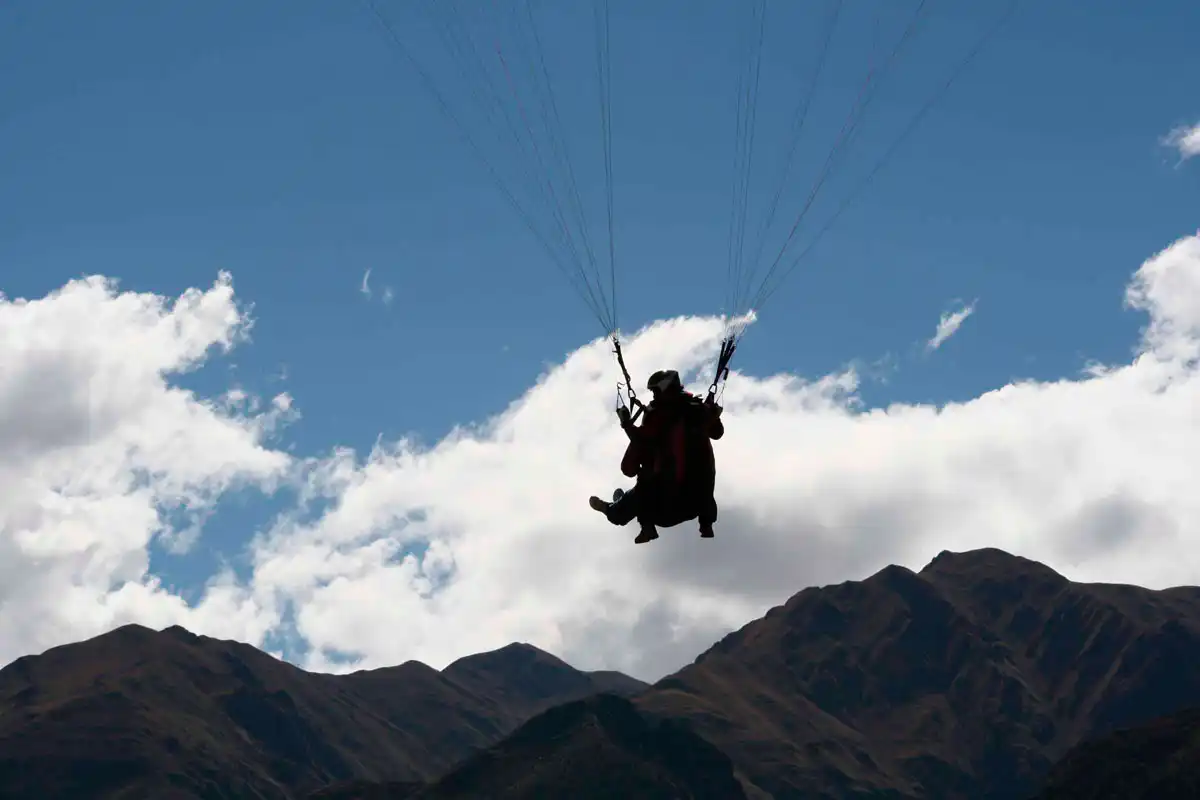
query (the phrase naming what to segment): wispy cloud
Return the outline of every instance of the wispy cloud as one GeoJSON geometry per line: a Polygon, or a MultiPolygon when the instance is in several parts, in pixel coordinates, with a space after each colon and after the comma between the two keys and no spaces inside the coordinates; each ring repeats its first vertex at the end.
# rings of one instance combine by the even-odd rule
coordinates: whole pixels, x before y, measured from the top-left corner
{"type": "Polygon", "coordinates": [[[977,301],[973,301],[969,304],[954,312],[945,312],[941,316],[934,336],[926,342],[926,351],[931,352],[937,349],[947,340],[957,332],[962,325],[974,312],[977,301]]]}
{"type": "MultiPolygon", "coordinates": [[[[372,269],[368,268],[364,273],[361,281],[359,290],[369,301],[375,295],[370,284],[372,269]]],[[[389,286],[385,286],[380,297],[382,303],[386,306],[390,306],[394,299],[395,295],[394,290],[389,286]]]]}
{"type": "Polygon", "coordinates": [[[1163,144],[1178,151],[1180,158],[1180,163],[1200,154],[1200,121],[1195,124],[1188,126],[1181,126],[1174,129],[1164,137],[1163,144]]]}

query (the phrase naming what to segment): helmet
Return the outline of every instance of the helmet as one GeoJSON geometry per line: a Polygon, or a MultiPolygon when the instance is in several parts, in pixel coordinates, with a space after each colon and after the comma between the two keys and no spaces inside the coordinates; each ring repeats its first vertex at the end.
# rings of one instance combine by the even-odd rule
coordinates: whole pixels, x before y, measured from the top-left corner
{"type": "Polygon", "coordinates": [[[663,393],[671,393],[682,391],[682,384],[678,372],[674,370],[660,370],[652,374],[648,380],[647,387],[651,391],[663,393]]]}

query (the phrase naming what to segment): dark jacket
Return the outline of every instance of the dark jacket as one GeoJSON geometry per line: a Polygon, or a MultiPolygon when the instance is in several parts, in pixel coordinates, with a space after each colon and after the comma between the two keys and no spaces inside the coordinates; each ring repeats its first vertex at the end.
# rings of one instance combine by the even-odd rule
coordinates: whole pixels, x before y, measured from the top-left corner
{"type": "Polygon", "coordinates": [[[705,403],[702,399],[685,391],[675,396],[652,402],[647,408],[640,426],[626,428],[630,441],[621,462],[621,471],[628,477],[648,477],[665,480],[670,487],[680,488],[697,478],[711,485],[711,477],[715,475],[715,456],[710,441],[721,439],[725,428],[719,416],[721,407],[705,403]]]}

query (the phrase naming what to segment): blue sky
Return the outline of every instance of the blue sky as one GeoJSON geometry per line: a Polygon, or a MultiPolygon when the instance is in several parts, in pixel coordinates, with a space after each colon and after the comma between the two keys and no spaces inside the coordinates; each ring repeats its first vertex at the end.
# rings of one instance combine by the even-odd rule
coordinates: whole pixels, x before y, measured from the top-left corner
{"type": "MultiPolygon", "coordinates": [[[[15,1],[0,13],[0,196],[0,290],[10,297],[39,297],[84,274],[116,277],[122,288],[174,297],[230,271],[239,300],[253,305],[252,341],[181,382],[207,395],[235,384],[265,396],[287,390],[303,417],[284,431],[282,446],[307,456],[411,434],[434,443],[452,428],[500,413],[548,367],[602,332],[488,179],[485,171],[400,57],[363,3],[267,0],[194,4],[115,0],[104,3],[15,1]],[[372,297],[359,291],[369,268],[372,297]]],[[[1089,361],[1127,361],[1145,318],[1122,309],[1123,290],[1140,261],[1195,228],[1197,176],[1160,142],[1168,129],[1194,121],[1200,5],[1181,1],[1141,5],[1025,2],[764,310],[738,354],[736,366],[758,377],[782,371],[816,378],[857,362],[871,375],[860,394],[867,404],[962,402],[1018,378],[1075,377],[1089,361]],[[942,314],[977,299],[976,313],[934,354],[922,350],[942,314]]],[[[615,225],[622,329],[630,332],[666,316],[719,313],[723,301],[734,150],[735,26],[748,22],[742,3],[611,1],[611,41],[615,225]]],[[[931,2],[931,24],[899,61],[838,177],[868,168],[1006,2],[953,3],[931,2]]],[[[769,4],[750,211],[760,215],[792,109],[788,72],[811,65],[823,4],[769,4]]],[[[580,184],[593,199],[602,187],[588,3],[540,15],[580,184]]],[[[872,3],[852,4],[834,38],[830,73],[819,89],[781,218],[790,221],[847,110],[867,64],[872,3]]],[[[279,508],[251,493],[225,501],[196,550],[185,558],[153,552],[154,570],[172,585],[197,590],[221,558],[237,558],[248,534],[279,508]]],[[[418,51],[432,55],[430,43],[404,26],[415,15],[393,0],[378,3],[418,51]]],[[[434,77],[452,101],[470,102],[469,86],[444,67],[434,77]]],[[[850,184],[837,181],[824,200],[837,202],[850,184]]],[[[900,19],[899,4],[884,19],[891,37],[900,19]]],[[[833,203],[813,210],[819,224],[833,203]]]]}

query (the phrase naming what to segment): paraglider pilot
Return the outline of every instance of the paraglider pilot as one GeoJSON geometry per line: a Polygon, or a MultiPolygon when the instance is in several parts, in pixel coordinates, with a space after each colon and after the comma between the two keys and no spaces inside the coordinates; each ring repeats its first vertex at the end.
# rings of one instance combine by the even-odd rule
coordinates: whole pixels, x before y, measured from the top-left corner
{"type": "Polygon", "coordinates": [[[663,370],[653,373],[646,386],[653,395],[640,426],[633,423],[628,407],[620,407],[617,414],[630,441],[621,462],[621,471],[626,477],[636,478],[636,485],[628,492],[617,490],[611,503],[594,496],[589,499],[590,506],[607,517],[613,525],[624,526],[636,518],[642,528],[634,541],[639,544],[658,538],[657,527],[669,527],[697,518],[701,537],[712,538],[718,509],[715,499],[715,458],[711,442],[723,436],[722,408],[710,398],[703,399],[684,390],[677,370],[663,370]]]}

